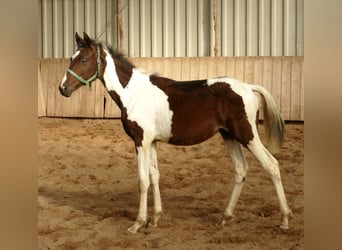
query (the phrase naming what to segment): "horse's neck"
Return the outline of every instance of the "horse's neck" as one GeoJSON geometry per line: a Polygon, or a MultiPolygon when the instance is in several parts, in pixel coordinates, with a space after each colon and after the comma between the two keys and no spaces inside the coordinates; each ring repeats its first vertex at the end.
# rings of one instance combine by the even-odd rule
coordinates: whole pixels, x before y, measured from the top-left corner
{"type": "Polygon", "coordinates": [[[116,92],[118,96],[122,96],[124,89],[127,85],[130,79],[133,71],[127,68],[119,61],[113,58],[108,51],[105,51],[106,55],[106,67],[104,71],[103,76],[104,84],[108,92],[114,91],[116,92]]]}
{"type": "Polygon", "coordinates": [[[127,68],[124,64],[117,60],[112,57],[109,52],[105,51],[106,53],[106,67],[103,74],[104,85],[111,96],[120,108],[122,108],[122,104],[130,101],[130,98],[134,97],[135,95],[143,85],[148,82],[149,75],[134,68],[132,69],[127,68]]]}

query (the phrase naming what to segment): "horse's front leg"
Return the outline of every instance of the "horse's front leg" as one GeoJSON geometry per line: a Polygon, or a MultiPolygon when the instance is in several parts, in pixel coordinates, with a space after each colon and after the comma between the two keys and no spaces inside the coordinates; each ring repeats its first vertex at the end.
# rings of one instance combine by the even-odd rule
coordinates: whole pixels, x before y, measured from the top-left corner
{"type": "Polygon", "coordinates": [[[150,145],[141,147],[137,147],[138,170],[139,184],[139,194],[140,198],[139,205],[139,209],[137,218],[135,222],[132,226],[128,228],[128,232],[135,233],[139,230],[138,229],[145,225],[147,222],[147,196],[148,190],[150,183],[149,173],[150,161],[150,145]]]}
{"type": "Polygon", "coordinates": [[[158,167],[157,156],[156,142],[153,142],[151,146],[151,153],[150,157],[151,161],[150,168],[150,179],[152,186],[153,190],[154,206],[154,214],[150,223],[152,227],[156,227],[158,221],[161,216],[162,212],[162,206],[160,193],[159,184],[159,180],[160,176],[158,167]]]}

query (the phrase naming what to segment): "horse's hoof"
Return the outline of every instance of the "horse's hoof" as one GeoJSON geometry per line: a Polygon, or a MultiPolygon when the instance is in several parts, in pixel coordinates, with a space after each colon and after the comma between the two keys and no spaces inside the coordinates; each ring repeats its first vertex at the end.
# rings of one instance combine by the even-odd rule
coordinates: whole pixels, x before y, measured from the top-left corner
{"type": "Polygon", "coordinates": [[[148,226],[155,228],[159,225],[156,223],[152,223],[151,220],[148,224],[148,226]]]}
{"type": "Polygon", "coordinates": [[[221,227],[225,226],[226,222],[229,221],[233,220],[233,215],[224,215],[221,220],[217,223],[214,225],[221,227]]]}
{"type": "Polygon", "coordinates": [[[138,229],[134,226],[134,225],[128,228],[128,232],[133,233],[131,234],[136,234],[138,229]]]}
{"type": "Polygon", "coordinates": [[[132,226],[128,228],[128,231],[133,234],[137,233],[138,231],[145,223],[143,223],[136,221],[132,226]]]}
{"type": "Polygon", "coordinates": [[[288,222],[292,217],[293,214],[291,210],[285,215],[283,215],[282,220],[282,224],[280,226],[281,229],[286,230],[290,227],[288,227],[288,222]]]}

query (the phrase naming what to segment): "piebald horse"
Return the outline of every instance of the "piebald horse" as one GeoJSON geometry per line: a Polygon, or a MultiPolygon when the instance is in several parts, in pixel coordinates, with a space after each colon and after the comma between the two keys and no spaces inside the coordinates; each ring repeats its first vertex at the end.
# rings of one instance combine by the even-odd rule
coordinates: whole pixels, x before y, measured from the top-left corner
{"type": "Polygon", "coordinates": [[[288,222],[291,212],[286,199],[281,179],[278,162],[264,146],[259,137],[256,124],[259,102],[258,93],[262,96],[265,121],[265,125],[270,144],[269,148],[275,149],[279,148],[283,139],[284,129],[284,122],[270,93],[259,85],[251,85],[235,79],[224,77],[192,81],[177,81],[145,72],[136,68],[121,55],[113,51],[111,47],[91,39],[85,32],[83,40],[76,32],[75,36],[78,48],[76,52],[71,59],[70,65],[59,86],[60,93],[66,97],[70,97],[75,90],[84,85],[90,86],[95,79],[99,78],[121,111],[121,120],[125,131],[134,141],[137,153],[139,185],[139,209],[135,223],[127,230],[135,234],[143,225],[156,226],[162,212],[162,205],[159,187],[159,175],[156,145],[158,141],[169,143],[175,145],[191,145],[200,143],[208,139],[217,133],[221,134],[231,155],[234,167],[235,183],[230,200],[219,223],[223,226],[228,218],[233,217],[233,212],[245,181],[248,168],[248,164],[243,153],[241,145],[248,149],[260,162],[273,181],[279,201],[282,218],[280,228],[288,229],[288,222]],[[150,184],[152,184],[154,202],[153,217],[148,221],[147,215],[147,195],[150,184]]]}

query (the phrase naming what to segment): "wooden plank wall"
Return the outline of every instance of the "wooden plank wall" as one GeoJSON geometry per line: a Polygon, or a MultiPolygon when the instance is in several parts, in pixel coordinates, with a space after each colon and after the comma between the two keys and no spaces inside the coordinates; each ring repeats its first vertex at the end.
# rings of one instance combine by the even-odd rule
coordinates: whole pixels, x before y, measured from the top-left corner
{"type": "MultiPolygon", "coordinates": [[[[304,121],[304,78],[303,67],[304,57],[292,56],[294,57],[197,57],[155,58],[130,58],[130,61],[138,67],[145,69],[150,72],[154,72],[160,75],[178,80],[192,80],[223,76],[233,77],[249,83],[259,84],[263,86],[271,92],[277,103],[285,120],[300,121],[304,121]]],[[[61,117],[115,118],[120,116],[120,112],[114,103],[99,80],[93,83],[93,90],[90,92],[87,87],[80,88],[69,98],[62,97],[58,90],[58,86],[69,64],[69,59],[40,59],[38,67],[38,116],[61,117]]]]}

